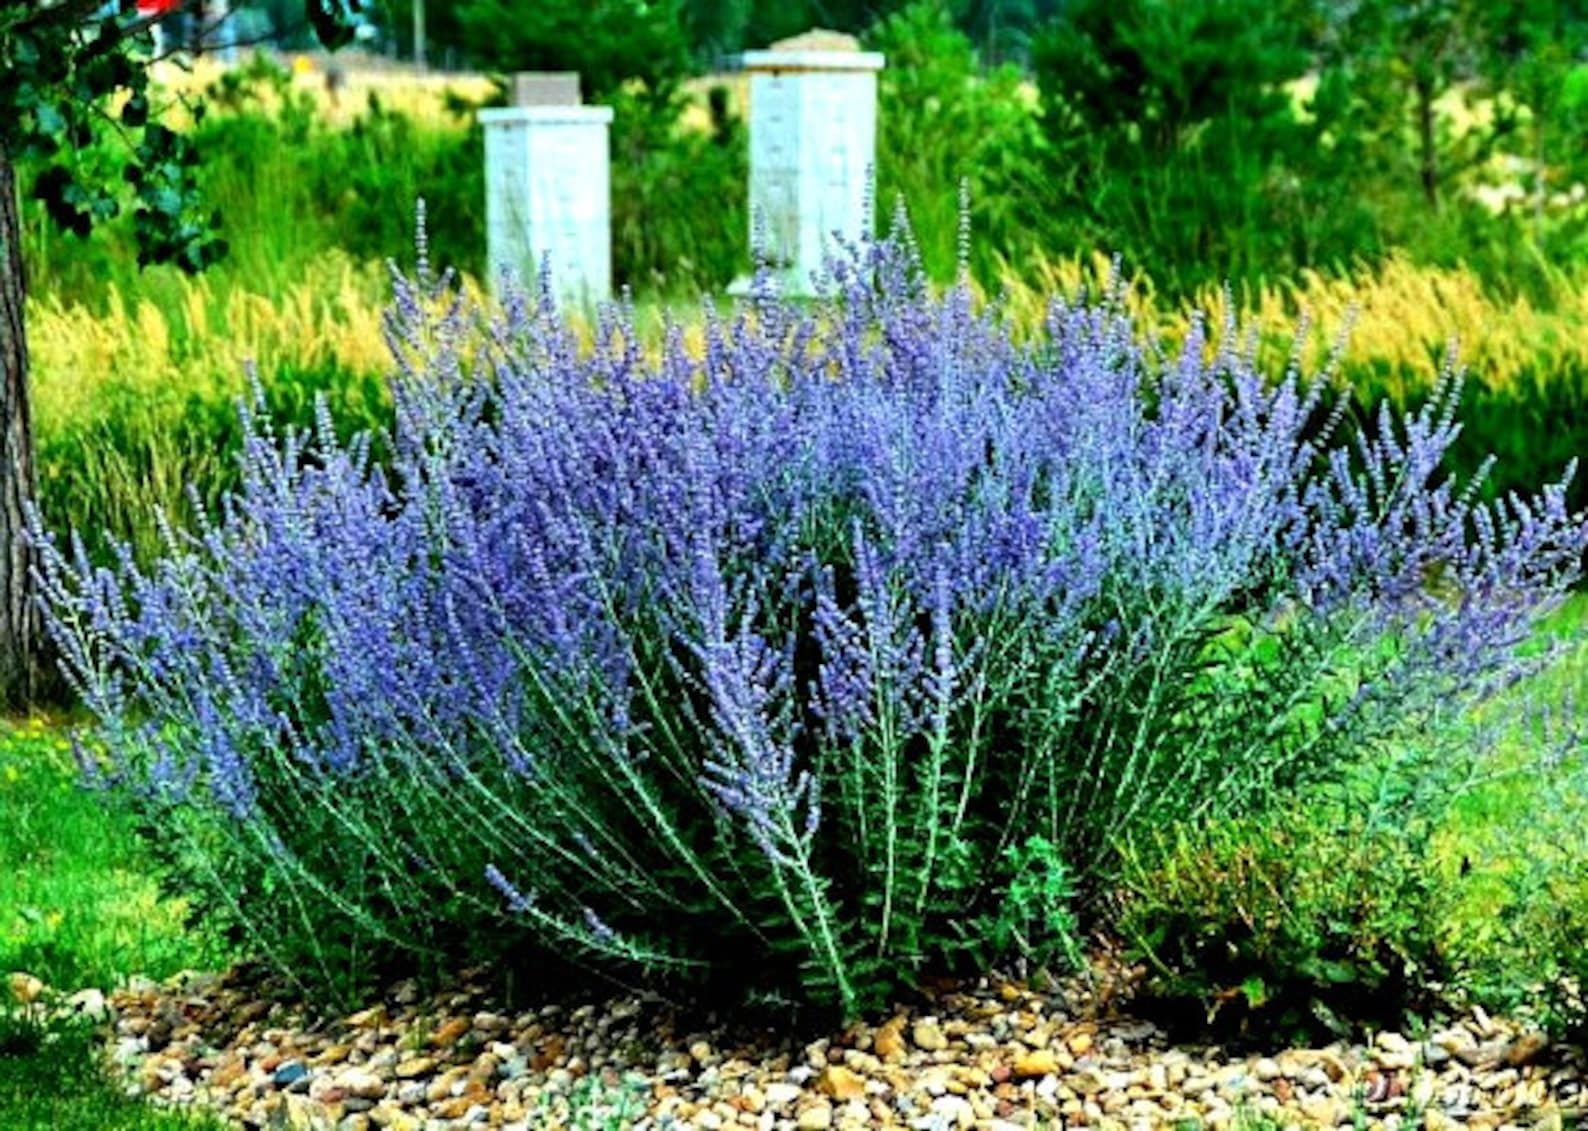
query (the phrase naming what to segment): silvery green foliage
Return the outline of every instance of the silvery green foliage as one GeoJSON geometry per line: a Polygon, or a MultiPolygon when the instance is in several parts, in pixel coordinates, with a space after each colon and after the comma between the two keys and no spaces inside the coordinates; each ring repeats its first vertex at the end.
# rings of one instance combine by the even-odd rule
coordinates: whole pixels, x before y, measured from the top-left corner
{"type": "Polygon", "coordinates": [[[1274,383],[1195,334],[1175,358],[1158,358],[1114,306],[1054,304],[1040,341],[1022,345],[962,289],[931,297],[906,242],[891,239],[834,266],[834,299],[803,308],[761,291],[726,318],[705,309],[701,350],[676,327],[648,354],[621,309],[606,313],[587,351],[545,302],[522,297],[491,321],[435,288],[400,281],[391,321],[399,404],[390,467],[371,468],[366,444],[271,433],[251,418],[243,487],[212,526],[174,535],[154,568],[94,572],[82,556],[49,549],[41,571],[55,640],[114,752],[109,779],[152,805],[175,858],[270,958],[307,983],[419,963],[554,954],[631,976],[723,980],[855,1011],[932,965],[988,960],[989,923],[1030,921],[1006,904],[1023,844],[1056,850],[1082,899],[1096,891],[1134,831],[1232,812],[1331,775],[1393,736],[1496,689],[1524,671],[1515,647],[1576,574],[1588,534],[1557,488],[1492,507],[1441,474],[1453,396],[1404,423],[1386,418],[1348,438],[1294,373],[1274,383]]]}

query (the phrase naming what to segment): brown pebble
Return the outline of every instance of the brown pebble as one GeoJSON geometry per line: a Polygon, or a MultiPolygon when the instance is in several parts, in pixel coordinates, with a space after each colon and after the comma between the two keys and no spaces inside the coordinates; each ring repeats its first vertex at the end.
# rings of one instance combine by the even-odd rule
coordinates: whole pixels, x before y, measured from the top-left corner
{"type": "Polygon", "coordinates": [[[1542,1032],[1529,1031],[1516,1038],[1508,1047],[1504,1056],[1505,1063],[1512,1068],[1522,1068],[1535,1062],[1548,1046],[1548,1041],[1542,1032]]]}
{"type": "Polygon", "coordinates": [[[441,1048],[449,1047],[454,1044],[471,1029],[471,1024],[467,1019],[460,1017],[454,1017],[443,1024],[433,1033],[430,1039],[432,1045],[441,1048]]]}
{"type": "Polygon", "coordinates": [[[427,1057],[418,1057],[402,1061],[395,1067],[395,1073],[398,1078],[405,1079],[411,1079],[429,1074],[435,1067],[436,1062],[432,1059],[427,1057]]]}

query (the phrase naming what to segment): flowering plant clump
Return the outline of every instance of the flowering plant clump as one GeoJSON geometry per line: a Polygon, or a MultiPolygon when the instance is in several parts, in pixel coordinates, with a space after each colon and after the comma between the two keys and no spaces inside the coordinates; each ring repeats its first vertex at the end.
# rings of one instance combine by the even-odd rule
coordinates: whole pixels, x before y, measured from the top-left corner
{"type": "Polygon", "coordinates": [[[1275,383],[1195,333],[1173,358],[1146,351],[1117,307],[1054,304],[1039,342],[1019,341],[960,288],[933,298],[906,241],[893,238],[833,266],[833,298],[801,307],[762,290],[725,319],[706,308],[694,348],[678,328],[648,351],[620,310],[605,314],[588,349],[543,300],[520,297],[492,320],[427,284],[400,283],[390,328],[399,367],[390,464],[372,467],[366,441],[274,434],[250,417],[241,489],[212,524],[173,534],[158,564],[99,571],[69,550],[47,547],[41,572],[54,637],[112,752],[94,771],[150,808],[152,828],[182,871],[261,953],[313,987],[441,962],[571,960],[623,976],[716,983],[856,1012],[931,969],[1071,953],[1076,925],[1134,835],[1183,821],[1241,813],[1282,791],[1328,780],[1407,728],[1425,728],[1526,670],[1517,644],[1576,575],[1588,536],[1558,487],[1495,507],[1441,473],[1453,396],[1403,422],[1386,416],[1352,434],[1295,372],[1275,383]]]}

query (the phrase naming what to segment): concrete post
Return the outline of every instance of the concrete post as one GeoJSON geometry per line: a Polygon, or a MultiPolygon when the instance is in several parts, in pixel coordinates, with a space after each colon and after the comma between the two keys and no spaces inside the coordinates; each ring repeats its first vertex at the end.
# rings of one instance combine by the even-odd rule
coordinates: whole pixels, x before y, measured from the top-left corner
{"type": "Polygon", "coordinates": [[[835,234],[854,241],[871,236],[867,194],[875,166],[877,115],[877,73],[885,65],[882,54],[856,51],[776,49],[746,53],[742,61],[750,76],[750,203],[752,252],[781,270],[788,293],[807,294],[814,290],[814,276],[832,249],[835,234]]]}
{"type": "Polygon", "coordinates": [[[611,297],[611,251],[608,129],[614,112],[608,107],[540,106],[483,109],[479,114],[485,132],[487,263],[491,287],[498,288],[507,274],[529,285],[535,281],[543,261],[549,261],[553,287],[560,303],[589,306],[611,297]]]}

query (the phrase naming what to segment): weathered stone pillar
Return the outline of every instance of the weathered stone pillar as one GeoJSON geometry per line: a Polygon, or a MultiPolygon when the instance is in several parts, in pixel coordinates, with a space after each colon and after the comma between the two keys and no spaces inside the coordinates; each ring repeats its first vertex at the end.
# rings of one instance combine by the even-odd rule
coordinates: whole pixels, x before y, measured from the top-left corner
{"type": "Polygon", "coordinates": [[[790,293],[807,294],[815,290],[813,277],[832,248],[835,234],[852,241],[871,236],[868,190],[875,167],[877,108],[877,73],[884,65],[883,55],[852,49],[818,49],[802,46],[802,36],[765,51],[746,52],[742,61],[750,76],[750,202],[752,254],[778,268],[790,293]]]}
{"type": "MultiPolygon", "coordinates": [[[[487,265],[490,285],[497,289],[508,275],[526,284],[535,284],[543,263],[549,267],[553,289],[562,305],[589,306],[611,297],[610,186],[608,129],[614,113],[609,107],[540,104],[481,110],[479,115],[485,132],[487,265]]],[[[570,75],[515,78],[515,96],[530,99],[553,92],[567,97],[570,75]]],[[[578,99],[577,76],[571,76],[572,99],[578,99]]]]}

